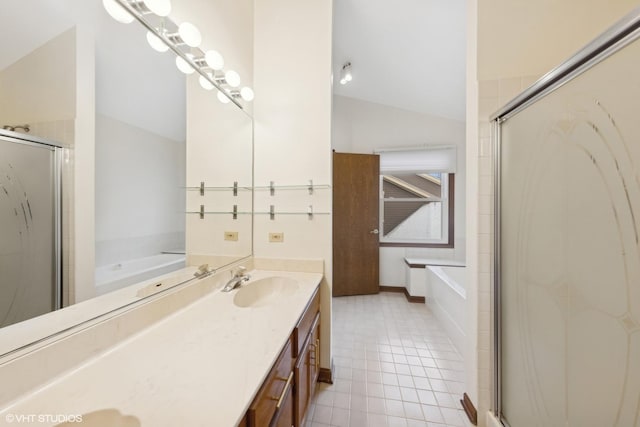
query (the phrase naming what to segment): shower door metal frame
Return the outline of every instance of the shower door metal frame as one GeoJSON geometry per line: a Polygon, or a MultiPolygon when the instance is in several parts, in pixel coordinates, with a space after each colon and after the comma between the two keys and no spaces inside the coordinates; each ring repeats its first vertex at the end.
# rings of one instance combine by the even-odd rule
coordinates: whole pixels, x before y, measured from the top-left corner
{"type": "Polygon", "coordinates": [[[54,311],[62,308],[63,301],[62,282],[62,180],[63,154],[65,149],[60,143],[43,138],[12,131],[0,129],[0,139],[13,143],[32,146],[53,151],[53,192],[54,204],[53,208],[54,212],[54,248],[53,267],[54,299],[53,303],[54,311]]]}
{"type": "Polygon", "coordinates": [[[594,66],[640,38],[640,6],[631,12],[567,60],[546,74],[490,117],[493,144],[494,158],[494,256],[493,264],[494,274],[492,303],[493,307],[492,327],[493,337],[493,352],[494,388],[492,409],[495,415],[505,427],[510,427],[503,416],[502,405],[502,387],[501,356],[502,347],[501,336],[501,181],[501,124],[513,116],[585,72],[594,66]]]}

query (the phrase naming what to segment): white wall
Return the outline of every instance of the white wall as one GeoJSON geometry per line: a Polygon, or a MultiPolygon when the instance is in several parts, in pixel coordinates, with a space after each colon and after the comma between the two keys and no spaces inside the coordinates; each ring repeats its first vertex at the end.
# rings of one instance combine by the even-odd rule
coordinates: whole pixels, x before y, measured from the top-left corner
{"type": "Polygon", "coordinates": [[[4,69],[0,73],[0,126],[7,124],[11,125],[38,122],[48,122],[71,119],[75,118],[76,112],[75,96],[76,92],[75,45],[76,33],[75,29],[70,29],[57,36],[4,69]]]}
{"type": "MultiPolygon", "coordinates": [[[[466,342],[462,345],[465,349],[465,382],[467,393],[473,403],[478,407],[478,305],[477,269],[478,261],[478,237],[477,233],[478,215],[478,164],[476,160],[478,156],[478,128],[477,124],[478,112],[477,55],[477,30],[478,26],[477,13],[477,0],[469,0],[467,4],[467,31],[466,86],[467,90],[466,97],[466,192],[466,229],[467,233],[466,246],[466,269],[465,287],[466,293],[466,342]]],[[[482,412],[478,424],[483,425],[482,412]]]]}
{"type": "Polygon", "coordinates": [[[457,146],[457,170],[455,184],[455,234],[454,249],[380,247],[380,284],[387,286],[405,286],[405,257],[411,257],[464,260],[466,230],[465,213],[466,195],[465,122],[405,110],[342,96],[333,95],[332,147],[338,152],[371,153],[376,149],[410,147],[448,144],[457,146]]]}
{"type": "MultiPolygon", "coordinates": [[[[272,180],[277,184],[305,184],[311,179],[318,184],[329,184],[331,180],[331,43],[332,2],[323,0],[263,0],[255,3],[254,65],[256,98],[254,102],[255,138],[255,182],[257,186],[266,185],[272,180]]],[[[331,234],[331,216],[317,214],[311,222],[305,215],[293,216],[278,216],[272,222],[267,215],[256,215],[254,227],[254,252],[257,257],[316,258],[325,260],[325,279],[321,286],[321,339],[323,343],[321,354],[321,367],[330,368],[332,247],[331,234]],[[268,232],[284,232],[284,243],[268,243],[268,232]]],[[[331,193],[327,190],[319,190],[311,197],[304,191],[277,191],[277,199],[271,199],[268,191],[257,193],[255,211],[269,211],[269,204],[276,204],[276,209],[290,209],[305,212],[309,204],[313,204],[316,211],[330,211],[331,193]]]]}
{"type": "Polygon", "coordinates": [[[505,0],[477,0],[477,15],[479,24],[477,33],[478,65],[478,79],[482,80],[536,75],[540,76],[563,61],[633,8],[639,6],[636,0],[593,0],[586,2],[582,0],[540,0],[528,2],[505,0]]]}
{"type": "MultiPolygon", "coordinates": [[[[206,91],[199,86],[197,74],[187,77],[187,103],[186,186],[199,186],[202,180],[206,186],[232,186],[234,181],[238,181],[239,185],[250,185],[252,164],[251,142],[251,119],[232,104],[224,105],[217,100],[216,91],[206,91]]],[[[191,22],[200,29],[202,36],[201,48],[205,50],[214,49],[221,53],[225,61],[225,70],[236,70],[240,75],[243,86],[253,86],[253,59],[254,9],[253,0],[219,0],[211,1],[186,0],[173,3],[172,18],[175,22],[191,22]]],[[[220,263],[227,263],[230,258],[211,256],[224,254],[242,257],[251,254],[251,216],[240,216],[237,221],[228,216],[209,215],[203,221],[195,214],[186,217],[186,246],[189,262],[199,263],[206,262],[215,267],[220,263]],[[238,242],[223,241],[223,231],[238,231],[238,242]],[[208,255],[205,260],[192,255],[208,255]]],[[[187,192],[186,206],[189,211],[198,211],[200,204],[204,204],[207,211],[231,211],[233,204],[237,204],[239,209],[246,211],[250,202],[243,193],[237,198],[227,197],[230,193],[208,192],[203,198],[194,192],[187,192]]],[[[254,103],[243,103],[246,112],[251,114],[254,103]]]]}
{"type": "MultiPolygon", "coordinates": [[[[197,26],[202,35],[202,41],[201,48],[205,50],[213,49],[221,53],[225,61],[225,70],[236,70],[240,75],[243,85],[253,86],[254,20],[254,0],[214,0],[210,1],[192,0],[173,1],[171,16],[176,23],[190,22],[197,26]]],[[[187,99],[187,110],[198,108],[198,102],[187,99]]],[[[245,109],[250,115],[252,111],[252,103],[245,103],[245,109]]],[[[211,95],[215,97],[215,92],[211,95]]]]}
{"type": "MultiPolygon", "coordinates": [[[[252,156],[253,138],[252,119],[233,104],[223,104],[219,102],[214,91],[209,92],[202,89],[197,78],[192,76],[187,80],[187,94],[190,106],[198,106],[189,110],[187,125],[187,186],[198,187],[202,181],[208,187],[227,187],[224,191],[207,191],[203,197],[196,191],[188,191],[186,200],[187,212],[198,212],[200,205],[205,205],[205,212],[232,212],[235,204],[239,212],[252,212],[252,192],[242,190],[252,186],[252,156]],[[239,190],[235,197],[231,189],[234,182],[238,182],[239,190]]],[[[240,213],[234,221],[232,214],[220,214],[206,215],[202,220],[198,215],[190,214],[186,217],[187,237],[187,251],[193,264],[200,264],[204,262],[215,268],[228,262],[228,256],[239,258],[251,255],[252,236],[251,232],[252,222],[251,215],[240,213]],[[224,241],[225,232],[238,232],[238,241],[224,241]],[[208,257],[203,261],[194,255],[202,255],[208,257]]]]}
{"type": "Polygon", "coordinates": [[[72,167],[73,197],[71,220],[73,224],[70,237],[71,259],[70,293],[69,303],[80,302],[95,296],[94,278],[95,264],[95,55],[94,30],[89,23],[80,23],[76,28],[76,109],[75,138],[73,148],[68,164],[72,167]]]}
{"type": "Polygon", "coordinates": [[[175,141],[113,118],[98,114],[96,118],[96,267],[130,259],[153,255],[163,251],[184,248],[184,190],[180,189],[185,186],[185,141],[175,141]]]}

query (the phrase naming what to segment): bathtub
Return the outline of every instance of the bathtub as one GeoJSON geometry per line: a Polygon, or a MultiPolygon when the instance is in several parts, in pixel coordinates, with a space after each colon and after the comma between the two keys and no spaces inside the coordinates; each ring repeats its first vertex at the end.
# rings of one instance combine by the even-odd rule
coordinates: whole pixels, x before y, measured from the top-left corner
{"type": "Polygon", "coordinates": [[[466,268],[457,266],[427,266],[427,284],[425,301],[431,311],[439,321],[451,339],[452,342],[463,357],[465,356],[466,318],[466,299],[465,280],[466,268]]]}
{"type": "Polygon", "coordinates": [[[185,267],[185,254],[180,254],[164,253],[160,254],[131,260],[120,263],[103,266],[96,268],[95,278],[96,282],[96,295],[100,295],[171,272],[185,267]]]}

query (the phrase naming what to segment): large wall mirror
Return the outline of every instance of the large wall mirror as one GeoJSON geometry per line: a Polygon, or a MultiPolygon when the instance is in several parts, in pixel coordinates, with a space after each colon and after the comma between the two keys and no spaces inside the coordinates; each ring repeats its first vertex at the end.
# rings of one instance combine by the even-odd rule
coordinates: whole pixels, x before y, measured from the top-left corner
{"type": "MultiPolygon", "coordinates": [[[[185,267],[205,263],[216,269],[252,255],[252,202],[253,160],[252,120],[235,101],[230,103],[201,81],[197,72],[187,76],[176,67],[176,52],[153,50],[148,41],[147,28],[134,20],[128,24],[115,21],[105,10],[102,0],[3,0],[0,45],[0,135],[55,141],[60,146],[62,215],[59,306],[73,306],[75,324],[148,296],[136,288],[140,283],[185,267]],[[95,199],[95,280],[90,281],[74,278],[78,212],[73,205],[85,194],[93,192],[95,199]],[[96,185],[86,189],[78,179],[85,157],[76,154],[89,145],[94,152],[92,170],[96,185]]],[[[0,270],[0,327],[14,335],[0,346],[0,355],[56,332],[50,328],[42,328],[41,334],[15,338],[27,321],[47,325],[46,317],[66,311],[46,314],[56,307],[54,290],[42,296],[43,304],[36,310],[28,309],[39,297],[36,290],[20,290],[25,281],[0,270]]],[[[0,268],[8,268],[18,252],[1,245],[0,268]]],[[[0,206],[1,227],[11,227],[13,206],[0,206]]],[[[30,174],[29,162],[23,162],[24,171],[11,170],[16,177],[30,174]]],[[[176,284],[189,278],[189,274],[176,275],[176,284]]],[[[55,223],[50,213],[44,222],[55,223]]],[[[0,204],[11,199],[0,197],[0,204]]]]}

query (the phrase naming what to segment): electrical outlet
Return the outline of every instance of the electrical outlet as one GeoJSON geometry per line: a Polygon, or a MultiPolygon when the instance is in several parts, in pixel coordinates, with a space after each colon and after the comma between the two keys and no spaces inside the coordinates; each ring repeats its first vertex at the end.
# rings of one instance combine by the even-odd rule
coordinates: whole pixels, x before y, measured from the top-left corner
{"type": "Polygon", "coordinates": [[[280,232],[278,233],[269,233],[269,242],[283,242],[284,240],[284,233],[280,232]]]}
{"type": "Polygon", "coordinates": [[[224,240],[229,241],[238,241],[238,232],[225,231],[224,234],[224,240]]]}

